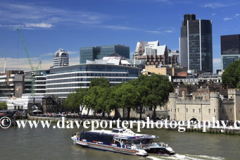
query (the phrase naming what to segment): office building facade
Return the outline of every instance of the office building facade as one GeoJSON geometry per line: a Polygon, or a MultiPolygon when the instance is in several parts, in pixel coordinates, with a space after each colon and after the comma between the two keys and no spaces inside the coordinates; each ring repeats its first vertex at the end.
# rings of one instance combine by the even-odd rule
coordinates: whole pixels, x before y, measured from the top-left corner
{"type": "Polygon", "coordinates": [[[202,71],[209,72],[213,72],[213,67],[212,46],[212,22],[209,20],[202,20],[200,19],[196,20],[196,15],[192,14],[187,14],[185,15],[184,16],[184,20],[182,23],[181,31],[180,44],[180,62],[183,67],[187,67],[189,71],[190,70],[202,71]]]}
{"type": "Polygon", "coordinates": [[[227,35],[221,36],[221,54],[222,70],[225,70],[229,65],[231,63],[240,58],[240,34],[235,34],[237,35],[227,35]]]}
{"type": "Polygon", "coordinates": [[[104,57],[111,55],[112,53],[116,53],[124,57],[129,59],[129,55],[130,51],[128,46],[120,45],[104,45],[106,46],[85,47],[81,47],[80,50],[80,64],[82,64],[86,63],[86,60],[94,61],[96,59],[102,59],[104,57]]]}
{"type": "Polygon", "coordinates": [[[8,70],[10,71],[6,71],[6,73],[1,73],[0,76],[0,97],[17,97],[17,98],[21,97],[25,90],[24,76],[24,72],[21,70],[8,70]]]}
{"type": "Polygon", "coordinates": [[[42,71],[38,71],[37,76],[35,76],[35,93],[41,93],[45,95],[53,95],[59,98],[67,98],[67,95],[73,92],[79,88],[88,88],[90,84],[91,79],[103,77],[109,79],[111,86],[125,82],[130,80],[137,79],[141,73],[141,69],[134,67],[125,66],[113,64],[78,64],[80,65],[75,65],[63,67],[55,68],[51,68],[48,70],[42,71]]]}

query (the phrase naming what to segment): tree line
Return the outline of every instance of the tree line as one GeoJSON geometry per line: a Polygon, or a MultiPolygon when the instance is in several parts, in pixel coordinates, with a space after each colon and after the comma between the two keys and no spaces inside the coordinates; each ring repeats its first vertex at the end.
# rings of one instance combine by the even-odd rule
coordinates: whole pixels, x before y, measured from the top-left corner
{"type": "Polygon", "coordinates": [[[130,118],[130,110],[140,108],[140,119],[142,119],[142,112],[143,106],[153,110],[153,117],[155,120],[156,114],[156,110],[157,106],[162,106],[168,101],[169,93],[174,90],[172,82],[170,82],[167,76],[155,74],[150,75],[152,76],[144,75],[140,75],[137,79],[124,82],[114,86],[111,86],[109,80],[105,78],[99,78],[91,79],[89,88],[82,88],[76,89],[74,93],[69,94],[63,103],[65,109],[78,110],[80,105],[85,107],[89,110],[90,109],[98,110],[102,110],[103,116],[104,116],[105,111],[109,113],[115,109],[115,117],[117,112],[116,111],[120,108],[127,109],[128,119],[130,118]]]}
{"type": "Polygon", "coordinates": [[[7,106],[6,102],[0,102],[0,110],[7,110],[7,106]]]}

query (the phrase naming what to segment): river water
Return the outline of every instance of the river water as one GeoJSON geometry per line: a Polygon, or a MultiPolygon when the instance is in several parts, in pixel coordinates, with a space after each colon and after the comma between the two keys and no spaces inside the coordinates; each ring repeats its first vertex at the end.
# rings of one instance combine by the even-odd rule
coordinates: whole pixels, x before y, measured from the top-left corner
{"type": "MultiPolygon", "coordinates": [[[[230,159],[228,160],[240,159],[240,136],[238,135],[211,134],[206,133],[188,132],[181,133],[175,130],[155,129],[141,129],[141,133],[160,136],[159,141],[167,143],[174,149],[177,155],[171,156],[152,154],[145,158],[143,157],[132,156],[109,152],[95,150],[74,145],[70,138],[73,133],[81,131],[83,129],[45,129],[41,128],[33,129],[28,128],[24,129],[20,129],[16,127],[11,127],[8,129],[0,129],[0,160],[7,159],[5,160],[14,159],[33,159],[37,160],[44,159],[59,159],[66,160],[64,159],[98,160],[144,160],[179,159],[185,160],[200,159],[230,159]]],[[[132,129],[135,133],[136,130],[132,129]]]]}

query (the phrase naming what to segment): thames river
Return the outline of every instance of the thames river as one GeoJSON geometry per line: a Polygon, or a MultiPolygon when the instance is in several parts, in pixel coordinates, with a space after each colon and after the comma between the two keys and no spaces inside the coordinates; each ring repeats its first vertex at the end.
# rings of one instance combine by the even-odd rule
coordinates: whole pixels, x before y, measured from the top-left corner
{"type": "Polygon", "coordinates": [[[188,132],[181,133],[175,130],[167,130],[163,129],[159,130],[155,129],[142,129],[140,133],[155,135],[159,136],[159,141],[167,143],[174,149],[177,155],[171,156],[152,154],[145,158],[143,157],[132,156],[109,152],[95,150],[74,145],[70,138],[73,133],[81,131],[83,129],[45,129],[41,128],[33,129],[28,128],[24,129],[19,129],[16,127],[11,127],[8,129],[0,129],[0,136],[1,160],[6,159],[6,160],[13,159],[40,159],[59,159],[66,160],[64,159],[99,160],[137,160],[135,159],[144,160],[173,159],[182,159],[186,160],[199,159],[230,159],[228,160],[240,159],[240,136],[238,135],[211,134],[206,133],[188,132]]]}

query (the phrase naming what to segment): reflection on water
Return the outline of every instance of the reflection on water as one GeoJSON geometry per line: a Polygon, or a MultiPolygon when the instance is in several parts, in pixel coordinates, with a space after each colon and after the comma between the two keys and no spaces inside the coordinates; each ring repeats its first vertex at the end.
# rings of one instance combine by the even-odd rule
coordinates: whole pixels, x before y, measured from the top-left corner
{"type": "Polygon", "coordinates": [[[150,154],[147,158],[142,157],[132,156],[115,153],[100,151],[79,146],[73,145],[71,138],[70,140],[71,135],[83,129],[44,129],[40,128],[36,129],[19,129],[15,127],[12,127],[6,130],[0,129],[0,136],[1,159],[50,159],[76,159],[87,160],[91,159],[118,160],[146,160],[150,159],[154,160],[169,159],[196,160],[209,159],[239,159],[240,155],[239,148],[239,140],[240,136],[236,135],[235,136],[200,133],[181,133],[174,130],[141,129],[141,133],[154,135],[159,135],[159,141],[161,141],[169,144],[177,154],[173,156],[150,154]]]}

